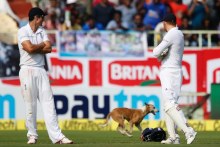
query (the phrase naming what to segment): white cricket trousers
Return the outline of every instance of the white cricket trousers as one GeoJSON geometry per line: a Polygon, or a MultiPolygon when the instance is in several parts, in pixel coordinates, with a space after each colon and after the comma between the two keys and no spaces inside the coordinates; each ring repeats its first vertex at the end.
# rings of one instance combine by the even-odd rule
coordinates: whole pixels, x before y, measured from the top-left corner
{"type": "Polygon", "coordinates": [[[172,107],[177,105],[179,103],[177,103],[181,89],[182,81],[182,69],[180,68],[175,68],[161,67],[160,72],[160,78],[162,89],[162,93],[164,108],[165,112],[172,107]]]}
{"type": "Polygon", "coordinates": [[[27,136],[27,137],[31,136],[35,136],[37,140],[38,136],[37,131],[37,122],[36,124],[37,116],[37,98],[42,106],[42,110],[48,134],[52,142],[55,143],[65,137],[62,133],[60,127],[59,129],[57,117],[54,104],[54,100],[51,87],[50,85],[48,76],[45,69],[40,67],[36,67],[22,66],[19,72],[19,75],[21,86],[22,95],[25,103],[26,109],[26,126],[28,131],[27,136]]]}

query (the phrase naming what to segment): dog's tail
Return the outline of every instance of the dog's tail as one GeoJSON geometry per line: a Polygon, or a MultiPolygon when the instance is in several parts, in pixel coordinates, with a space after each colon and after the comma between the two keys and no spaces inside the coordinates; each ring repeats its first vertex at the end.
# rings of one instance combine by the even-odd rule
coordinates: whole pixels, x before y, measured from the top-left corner
{"type": "Polygon", "coordinates": [[[111,111],[107,116],[104,124],[101,124],[98,126],[102,127],[106,127],[108,125],[110,117],[111,117],[111,111]]]}

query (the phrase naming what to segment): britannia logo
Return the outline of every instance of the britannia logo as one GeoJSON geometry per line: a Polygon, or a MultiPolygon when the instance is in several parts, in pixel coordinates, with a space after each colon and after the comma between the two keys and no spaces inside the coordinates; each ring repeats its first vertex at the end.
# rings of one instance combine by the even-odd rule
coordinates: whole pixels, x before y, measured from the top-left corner
{"type": "MultiPolygon", "coordinates": [[[[109,82],[116,85],[127,86],[144,86],[148,85],[155,86],[159,86],[160,84],[159,74],[160,72],[160,64],[157,60],[152,58],[146,61],[116,61],[109,64],[109,82]]],[[[183,68],[182,66],[183,74],[183,84],[187,84],[190,83],[190,67],[189,63],[185,62],[183,62],[183,68]]]]}

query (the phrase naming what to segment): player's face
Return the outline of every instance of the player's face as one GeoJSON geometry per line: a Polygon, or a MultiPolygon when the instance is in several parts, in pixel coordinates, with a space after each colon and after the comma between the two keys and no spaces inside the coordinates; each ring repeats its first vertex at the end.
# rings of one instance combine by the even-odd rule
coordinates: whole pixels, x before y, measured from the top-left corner
{"type": "Polygon", "coordinates": [[[44,20],[44,16],[41,16],[39,19],[40,26],[42,26],[42,24],[44,20]]]}
{"type": "Polygon", "coordinates": [[[42,26],[42,24],[44,20],[44,16],[39,16],[41,17],[35,17],[36,21],[35,19],[35,22],[38,27],[41,26],[42,26]]]}

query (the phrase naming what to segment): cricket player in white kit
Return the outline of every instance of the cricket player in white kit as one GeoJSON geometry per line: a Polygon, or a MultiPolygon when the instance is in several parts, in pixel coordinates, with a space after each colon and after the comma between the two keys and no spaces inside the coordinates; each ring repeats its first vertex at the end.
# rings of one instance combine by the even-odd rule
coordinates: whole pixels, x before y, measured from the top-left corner
{"type": "Polygon", "coordinates": [[[45,63],[44,58],[45,54],[50,53],[52,49],[51,50],[51,45],[46,33],[42,26],[44,19],[45,14],[39,7],[33,7],[29,12],[29,23],[25,26],[19,29],[18,34],[18,43],[20,55],[20,65],[21,69],[20,70],[19,75],[21,86],[22,96],[23,96],[26,108],[26,125],[28,132],[27,134],[28,140],[27,144],[36,144],[38,138],[37,129],[36,119],[37,111],[37,98],[40,102],[43,110],[43,113],[47,130],[52,143],[63,144],[71,144],[74,142],[65,137],[58,125],[58,122],[54,104],[54,100],[48,76],[44,67],[45,63]]]}
{"type": "Polygon", "coordinates": [[[165,114],[165,120],[169,136],[170,137],[166,140],[161,141],[162,144],[179,144],[179,137],[175,129],[175,124],[185,133],[187,144],[191,144],[195,138],[197,133],[191,127],[187,126],[186,119],[182,111],[179,107],[177,102],[179,97],[180,92],[182,83],[182,60],[184,48],[184,37],[182,33],[176,26],[176,16],[172,14],[168,14],[164,17],[163,22],[164,28],[167,33],[165,35],[162,41],[153,51],[154,56],[158,58],[161,61],[160,78],[162,88],[162,92],[165,114]]]}

